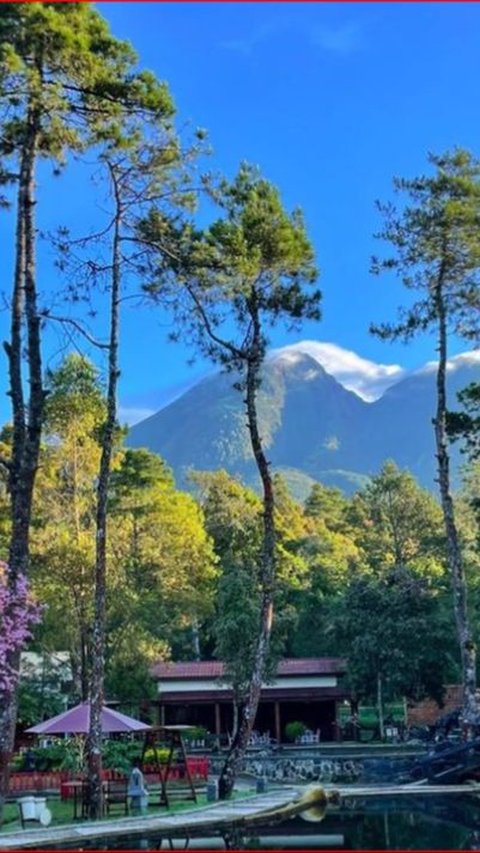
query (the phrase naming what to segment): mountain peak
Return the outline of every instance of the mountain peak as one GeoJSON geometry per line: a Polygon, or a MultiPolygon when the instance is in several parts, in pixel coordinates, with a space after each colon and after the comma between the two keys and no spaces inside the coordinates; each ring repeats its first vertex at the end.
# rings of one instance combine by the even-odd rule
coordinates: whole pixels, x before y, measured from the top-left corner
{"type": "Polygon", "coordinates": [[[307,381],[326,375],[325,368],[314,358],[310,354],[296,350],[285,349],[274,352],[268,360],[269,364],[281,369],[286,373],[294,375],[307,381]]]}
{"type": "Polygon", "coordinates": [[[367,402],[371,402],[381,397],[385,390],[403,378],[406,372],[402,367],[396,364],[386,364],[376,363],[360,356],[353,351],[345,349],[334,343],[309,340],[305,340],[282,348],[273,350],[269,356],[273,359],[291,360],[303,356],[307,356],[326,371],[348,390],[353,392],[367,402]]]}
{"type": "MultiPolygon", "coordinates": [[[[398,366],[375,364],[333,344],[305,341],[270,353],[266,362],[258,397],[258,416],[261,435],[272,469],[289,473],[289,481],[306,488],[315,480],[338,486],[349,492],[358,487],[389,458],[411,471],[427,487],[434,487],[435,459],[431,421],[435,408],[435,376],[431,365],[409,373],[398,366]],[[379,400],[381,384],[389,386],[379,400]],[[374,388],[377,399],[372,402],[374,388]]],[[[246,424],[243,395],[233,388],[234,375],[218,373],[204,379],[152,417],[133,427],[128,439],[129,446],[146,447],[160,453],[173,468],[181,486],[189,488],[186,473],[190,467],[206,470],[226,469],[251,484],[257,483],[257,474],[246,424]]],[[[455,400],[457,392],[480,374],[480,352],[456,355],[449,361],[448,380],[449,399],[455,400]]],[[[458,470],[460,454],[456,446],[452,451],[452,468],[454,475],[458,470]]]]}

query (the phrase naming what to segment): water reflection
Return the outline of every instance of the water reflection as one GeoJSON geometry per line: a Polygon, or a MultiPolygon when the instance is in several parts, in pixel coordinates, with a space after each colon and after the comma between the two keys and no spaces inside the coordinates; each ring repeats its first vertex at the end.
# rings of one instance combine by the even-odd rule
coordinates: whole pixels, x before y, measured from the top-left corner
{"type": "Polygon", "coordinates": [[[177,838],[157,834],[142,838],[135,836],[97,840],[84,844],[83,849],[126,850],[211,849],[262,849],[293,850],[297,849],[364,850],[480,850],[480,801],[475,794],[456,796],[421,796],[417,795],[395,799],[382,797],[359,799],[344,803],[341,807],[329,809],[321,824],[306,823],[298,817],[274,825],[257,826],[251,831],[230,829],[224,836],[177,838]]]}

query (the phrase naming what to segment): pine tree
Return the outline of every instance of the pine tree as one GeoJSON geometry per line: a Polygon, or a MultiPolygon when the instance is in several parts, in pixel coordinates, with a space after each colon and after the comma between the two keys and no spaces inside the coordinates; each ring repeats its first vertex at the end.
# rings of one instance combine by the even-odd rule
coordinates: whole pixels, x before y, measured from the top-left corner
{"type": "MultiPolygon", "coordinates": [[[[7,353],[13,418],[12,456],[8,462],[12,528],[9,561],[9,579],[14,585],[18,575],[28,574],[29,540],[33,490],[38,463],[45,397],[42,372],[41,337],[42,312],[39,307],[36,261],[36,167],[39,159],[49,159],[57,167],[63,164],[69,151],[80,151],[103,140],[119,140],[125,116],[163,108],[166,90],[148,73],[135,73],[136,55],[129,45],[112,37],[106,23],[89,4],[47,4],[4,4],[0,10],[0,105],[3,109],[0,179],[4,185],[11,183],[16,186],[16,228],[14,272],[11,303],[11,339],[4,345],[7,353]],[[24,352],[29,389],[28,394],[24,386],[24,352]]],[[[3,698],[0,722],[0,810],[7,785],[9,757],[13,741],[16,702],[14,691],[3,698]]],[[[10,664],[18,669],[18,656],[10,664]]]]}
{"type": "Polygon", "coordinates": [[[177,319],[184,333],[189,330],[199,350],[227,370],[236,374],[236,386],[244,395],[245,410],[252,452],[262,482],[263,524],[261,552],[258,556],[259,568],[260,604],[253,666],[249,678],[248,694],[243,706],[238,727],[220,777],[219,790],[222,797],[229,797],[254,724],[269,651],[273,618],[276,575],[275,558],[276,543],[274,509],[274,489],[265,446],[258,425],[258,393],[267,343],[267,327],[281,321],[293,327],[304,319],[318,319],[320,293],[307,291],[317,279],[312,248],[307,236],[302,216],[298,210],[290,215],[284,210],[278,190],[247,165],[243,165],[232,182],[224,181],[209,191],[224,214],[202,233],[187,225],[174,231],[165,227],[164,220],[153,210],[139,230],[139,236],[152,251],[153,276],[149,292],[156,300],[164,297],[169,275],[173,274],[177,291],[177,319]],[[166,269],[159,269],[159,258],[166,269]]]}
{"type": "Polygon", "coordinates": [[[392,270],[398,274],[406,288],[419,294],[419,298],[401,311],[399,323],[371,327],[383,339],[410,341],[417,333],[433,330],[437,337],[436,406],[433,421],[436,446],[438,478],[447,544],[447,558],[452,581],[457,634],[461,655],[464,696],[463,719],[470,733],[480,717],[476,699],[476,653],[467,604],[467,590],[463,561],[450,485],[450,458],[448,446],[446,380],[449,332],[477,341],[479,335],[478,312],[480,304],[480,164],[468,151],[456,150],[440,156],[431,155],[429,161],[435,170],[434,174],[409,180],[395,180],[395,188],[406,195],[407,202],[400,212],[392,205],[379,205],[385,220],[385,228],[379,236],[393,246],[394,255],[384,260],[374,260],[373,271],[392,270]]]}

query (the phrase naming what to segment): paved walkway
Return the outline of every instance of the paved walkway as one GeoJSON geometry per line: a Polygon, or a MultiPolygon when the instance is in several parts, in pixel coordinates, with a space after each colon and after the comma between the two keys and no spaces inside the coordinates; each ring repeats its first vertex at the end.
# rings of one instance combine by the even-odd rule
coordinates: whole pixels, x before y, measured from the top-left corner
{"type": "MultiPolygon", "coordinates": [[[[194,834],[208,835],[211,831],[218,831],[219,824],[241,824],[244,819],[253,818],[261,819],[261,813],[287,805],[302,793],[302,787],[285,787],[264,794],[236,800],[217,803],[171,815],[144,816],[135,818],[127,817],[108,821],[86,822],[39,829],[33,829],[0,835],[0,850],[48,848],[52,846],[72,845],[81,849],[85,841],[123,836],[140,837],[155,835],[164,837],[194,834]]],[[[407,785],[336,786],[332,785],[324,786],[326,790],[333,788],[339,791],[342,799],[377,797],[387,797],[461,794],[480,796],[480,784],[452,785],[431,785],[414,783],[407,785]]]]}
{"type": "Polygon", "coordinates": [[[299,788],[283,787],[268,793],[243,799],[216,803],[193,810],[186,810],[174,815],[161,815],[132,818],[128,817],[107,821],[87,822],[37,829],[32,829],[0,835],[0,850],[48,848],[52,846],[71,845],[82,847],[82,842],[108,837],[129,836],[164,835],[168,837],[170,833],[178,835],[180,831],[194,831],[196,835],[200,829],[207,832],[209,828],[223,822],[227,824],[256,815],[261,812],[280,807],[292,801],[300,792],[299,788]]]}

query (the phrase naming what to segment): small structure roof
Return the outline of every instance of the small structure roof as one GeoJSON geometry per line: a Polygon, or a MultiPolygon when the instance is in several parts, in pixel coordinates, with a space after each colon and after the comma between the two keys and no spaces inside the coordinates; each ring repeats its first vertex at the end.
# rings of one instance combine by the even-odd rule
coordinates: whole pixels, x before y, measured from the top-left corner
{"type": "MultiPolygon", "coordinates": [[[[223,661],[210,661],[170,662],[160,661],[152,666],[151,672],[153,676],[159,679],[202,679],[221,678],[225,672],[225,667],[223,661]]],[[[346,661],[341,658],[299,658],[297,659],[285,659],[279,662],[276,675],[278,679],[284,676],[326,675],[341,674],[346,670],[346,661]]]]}

